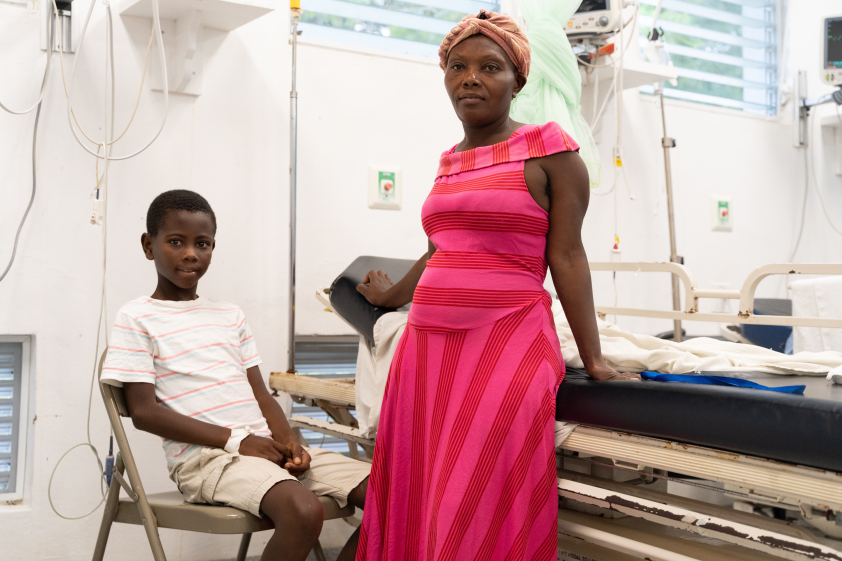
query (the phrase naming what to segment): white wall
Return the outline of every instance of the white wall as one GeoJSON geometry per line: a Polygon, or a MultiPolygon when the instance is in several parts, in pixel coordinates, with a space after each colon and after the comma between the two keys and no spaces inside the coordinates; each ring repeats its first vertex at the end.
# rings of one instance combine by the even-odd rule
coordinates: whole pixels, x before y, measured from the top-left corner
{"type": "MultiPolygon", "coordinates": [[[[678,144],[671,152],[673,173],[678,251],[702,287],[739,289],[750,271],[761,264],[788,262],[798,229],[805,186],[804,150],[794,148],[791,104],[786,106],[779,117],[768,118],[668,99],[665,105],[668,133],[678,144]],[[710,197],[727,195],[733,199],[733,232],[713,232],[710,226],[710,197]]],[[[621,179],[619,183],[619,228],[623,261],[668,261],[669,251],[660,109],[654,98],[628,89],[624,94],[624,130],[625,165],[636,200],[631,202],[621,179]]],[[[789,0],[790,66],[807,70],[808,97],[821,96],[833,90],[819,82],[820,48],[818,37],[820,17],[838,11],[838,3],[827,0],[816,2],[789,0]]],[[[840,262],[839,236],[830,230],[812,186],[807,203],[804,233],[795,263],[840,262]]],[[[619,306],[671,309],[669,275],[618,273],[619,306]]],[[[832,174],[833,137],[816,124],[812,137],[818,181],[832,219],[842,230],[842,177],[832,174]]],[[[613,196],[592,198],[583,233],[590,260],[608,261],[614,232],[613,196]]],[[[604,192],[612,183],[611,152],[616,131],[613,109],[604,116],[603,129],[598,135],[604,186],[597,191],[604,192]]],[[[620,317],[618,322],[625,328],[648,334],[672,329],[672,321],[620,317]]],[[[597,304],[612,305],[614,297],[610,273],[594,273],[597,304]]],[[[786,283],[793,278],[773,277],[760,284],[758,297],[787,297],[786,283]]],[[[687,321],[684,326],[690,334],[717,334],[718,325],[687,321]]],[[[814,120],[835,110],[830,105],[816,108],[814,120]]],[[[712,311],[719,302],[702,300],[702,311],[712,311]]],[[[792,84],[791,71],[781,64],[785,83],[792,84]]],[[[731,313],[736,312],[737,302],[730,301],[731,313]]]]}
{"type": "MultiPolygon", "coordinates": [[[[220,224],[215,263],[201,285],[200,294],[237,302],[250,318],[264,358],[264,372],[286,368],[289,50],[286,33],[287,11],[283,9],[229,34],[206,33],[204,94],[197,98],[172,95],[165,133],[144,155],[111,167],[108,294],[108,324],[121,303],[154,289],[155,273],[138,248],[146,208],[156,193],[173,188],[189,188],[204,193],[216,210],[220,224]]],[[[311,294],[329,283],[354,257],[364,254],[414,258],[426,250],[419,209],[431,185],[439,153],[459,140],[461,131],[441,86],[442,74],[434,62],[309,46],[300,49],[299,290],[299,333],[347,333],[346,326],[321,308],[311,294]],[[368,210],[366,206],[366,170],[369,163],[401,165],[405,173],[404,211],[368,210]]],[[[100,229],[87,224],[95,160],[74,143],[68,127],[58,68],[55,63],[39,131],[38,194],[11,274],[0,286],[0,334],[34,335],[37,383],[34,464],[29,493],[23,505],[0,507],[0,533],[4,560],[89,559],[98,526],[97,516],[74,522],[58,519],[47,504],[47,481],[61,453],[84,439],[86,408],[94,351],[101,260],[100,229]]],[[[674,152],[679,248],[702,285],[725,281],[735,288],[756,264],[785,260],[790,250],[804,185],[802,153],[792,148],[790,124],[672,102],[667,107],[670,131],[680,145],[674,152]],[[710,233],[708,206],[712,193],[734,198],[734,233],[710,233]]],[[[668,248],[657,106],[633,90],[625,93],[626,166],[638,200],[631,202],[620,192],[620,228],[624,260],[666,260],[668,248]]],[[[44,54],[38,49],[38,12],[0,3],[0,97],[9,104],[24,105],[39,85],[44,54]]],[[[17,223],[28,198],[32,118],[0,114],[0,263],[5,264],[17,223]]],[[[137,91],[150,22],[115,15],[118,128],[125,123],[137,91]]],[[[81,60],[74,103],[81,121],[92,135],[101,135],[103,36],[100,4],[81,60]]],[[[76,516],[94,507],[99,499],[95,465],[89,453],[78,449],[62,465],[54,482],[53,500],[62,512],[76,516]]],[[[818,15],[832,11],[831,2],[797,1],[792,12],[799,39],[791,48],[810,73],[811,96],[823,93],[817,77],[818,44],[813,44],[818,15]]],[[[164,531],[164,542],[171,559],[210,559],[235,554],[235,539],[164,531]]],[[[800,261],[839,261],[838,239],[829,231],[811,194],[800,261]]],[[[591,259],[606,260],[613,235],[613,199],[594,197],[583,234],[591,259]]],[[[130,436],[150,493],[171,489],[157,438],[133,431],[130,436]]],[[[668,278],[620,277],[620,305],[669,307],[668,278]]],[[[148,82],[136,123],[118,154],[140,146],[157,127],[163,95],[150,92],[148,82]]],[[[819,177],[835,219],[842,224],[842,181],[828,170],[829,140],[816,132],[819,177]]],[[[115,527],[107,559],[149,559],[141,530],[115,527]]],[[[98,396],[93,399],[92,436],[101,452],[107,443],[108,428],[98,396]]],[[[607,114],[601,147],[606,185],[612,177],[609,165],[612,113],[607,114]]],[[[625,325],[652,333],[672,326],[624,320],[625,325]]],[[[598,301],[608,304],[613,298],[608,280],[597,283],[598,301]]],[[[760,293],[783,295],[782,282],[767,281],[760,293]]],[[[266,537],[254,540],[253,553],[258,552],[266,537]]]]}

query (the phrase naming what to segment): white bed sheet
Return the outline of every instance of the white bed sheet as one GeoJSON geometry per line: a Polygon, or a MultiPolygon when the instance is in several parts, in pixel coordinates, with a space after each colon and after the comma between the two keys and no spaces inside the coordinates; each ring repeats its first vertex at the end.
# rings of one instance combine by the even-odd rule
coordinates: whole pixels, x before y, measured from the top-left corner
{"type": "MultiPolygon", "coordinates": [[[[646,335],[630,333],[597,318],[603,355],[611,366],[619,370],[636,372],[647,370],[665,373],[681,373],[707,371],[760,372],[784,375],[827,376],[831,370],[842,367],[842,353],[830,351],[820,352],[805,352],[789,355],[751,345],[705,338],[697,338],[678,343],[646,335]]],[[[357,416],[362,435],[370,438],[375,434],[380,415],[380,408],[393,355],[406,326],[408,312],[387,313],[379,319],[374,328],[375,348],[370,348],[361,336],[357,363],[356,384],[357,416]]],[[[572,367],[583,367],[572,333],[557,301],[554,301],[554,314],[563,357],[566,364],[572,367]]]]}

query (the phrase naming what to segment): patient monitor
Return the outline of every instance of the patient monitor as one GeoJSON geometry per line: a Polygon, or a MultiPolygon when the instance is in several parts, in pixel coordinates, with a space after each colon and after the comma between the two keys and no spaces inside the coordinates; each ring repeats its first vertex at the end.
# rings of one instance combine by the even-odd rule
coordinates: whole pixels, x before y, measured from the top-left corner
{"type": "Polygon", "coordinates": [[[582,37],[598,35],[605,35],[617,32],[622,24],[622,14],[623,0],[583,0],[580,6],[566,24],[565,31],[568,37],[582,37]]]}
{"type": "Polygon", "coordinates": [[[822,81],[830,85],[837,86],[842,86],[842,14],[824,18],[822,19],[822,42],[823,64],[821,72],[821,77],[822,81]]]}

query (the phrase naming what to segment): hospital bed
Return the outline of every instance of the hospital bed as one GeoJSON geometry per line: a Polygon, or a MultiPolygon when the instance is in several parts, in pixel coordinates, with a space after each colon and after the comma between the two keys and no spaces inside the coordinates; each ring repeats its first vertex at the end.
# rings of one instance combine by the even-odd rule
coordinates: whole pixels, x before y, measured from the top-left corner
{"type": "MultiPolygon", "coordinates": [[[[588,546],[609,556],[592,559],[713,559],[748,558],[820,559],[842,561],[842,387],[820,378],[742,372],[738,375],[769,386],[806,385],[804,396],[727,387],[630,381],[594,382],[583,371],[569,368],[557,396],[558,488],[563,507],[559,516],[559,551],[581,559],[588,546]],[[691,556],[658,545],[670,541],[657,533],[677,529],[696,536],[697,543],[712,539],[714,553],[691,556]],[[737,500],[734,509],[674,493],[677,487],[708,495],[715,491],[737,500]],[[797,510],[800,523],[754,514],[763,508],[776,515],[797,510]],[[634,524],[646,525],[647,531],[635,535],[631,529],[634,524]]],[[[842,320],[760,315],[753,314],[754,292],[762,279],[774,274],[842,274],[842,265],[765,265],[752,273],[739,291],[700,289],[687,268],[675,263],[591,263],[591,270],[675,273],[684,284],[685,298],[683,311],[659,311],[597,306],[597,314],[768,325],[842,327],[842,320]],[[699,298],[729,298],[741,301],[738,314],[699,313],[699,298]]],[[[325,380],[285,373],[272,373],[269,386],[289,393],[298,402],[323,407],[333,423],[296,415],[290,419],[293,426],[345,439],[356,456],[358,443],[370,459],[375,441],[361,436],[352,413],[356,400],[353,379],[325,380]]],[[[317,298],[372,345],[374,325],[381,316],[394,310],[372,307],[355,289],[370,269],[384,270],[395,281],[405,274],[415,261],[360,257],[327,288],[318,291],[317,298]]]]}

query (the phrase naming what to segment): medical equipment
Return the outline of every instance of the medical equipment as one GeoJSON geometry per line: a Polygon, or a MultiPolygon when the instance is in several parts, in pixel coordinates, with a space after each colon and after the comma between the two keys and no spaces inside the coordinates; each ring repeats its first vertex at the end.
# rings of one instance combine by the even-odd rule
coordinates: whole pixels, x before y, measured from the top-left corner
{"type": "Polygon", "coordinates": [[[290,100],[290,251],[289,274],[289,293],[288,342],[288,373],[295,373],[295,312],[296,276],[296,232],[297,158],[297,103],[298,93],[296,88],[298,21],[301,15],[300,0],[290,0],[291,20],[292,72],[290,100]]]}
{"type": "Polygon", "coordinates": [[[805,72],[800,70],[796,71],[794,82],[794,105],[796,127],[795,132],[795,147],[805,146],[808,142],[807,131],[807,121],[812,107],[823,104],[833,102],[838,106],[842,104],[842,15],[834,15],[822,19],[822,29],[820,36],[822,41],[821,50],[822,64],[819,74],[821,81],[826,84],[839,87],[835,92],[815,98],[807,98],[803,95],[806,90],[805,72]]]}
{"type": "Polygon", "coordinates": [[[822,41],[823,63],[822,71],[820,74],[822,81],[829,85],[842,87],[842,14],[835,16],[824,18],[822,24],[822,41]]]}
{"type": "Polygon", "coordinates": [[[570,37],[582,37],[617,33],[623,23],[623,0],[583,0],[580,6],[569,20],[564,32],[570,37]]]}
{"type": "MultiPolygon", "coordinates": [[[[166,65],[157,0],[152,0],[153,34],[157,37],[164,90],[164,111],[158,131],[146,145],[132,153],[122,156],[111,156],[112,146],[123,137],[133,121],[137,103],[125,131],[114,139],[114,65],[113,28],[110,3],[104,2],[106,13],[106,46],[105,99],[111,98],[109,120],[109,103],[104,104],[103,142],[96,142],[83,130],[76,117],[72,104],[72,96],[77,64],[81,55],[86,31],[96,2],[91,2],[79,40],[69,82],[65,81],[64,70],[63,33],[61,27],[62,19],[56,1],[52,0],[52,5],[56,15],[56,24],[63,85],[67,101],[68,120],[75,139],[88,152],[97,158],[97,172],[96,197],[90,222],[102,225],[102,274],[99,316],[97,326],[95,356],[99,355],[101,329],[107,316],[106,301],[107,243],[107,206],[109,161],[130,159],[148,149],[160,135],[165,124],[168,111],[168,95],[166,65]],[[97,146],[96,153],[85,144],[74,126],[74,122],[86,140],[97,146]],[[98,170],[99,158],[104,161],[103,174],[100,178],[98,170]],[[109,73],[111,82],[109,91],[109,73]]],[[[104,488],[102,500],[94,509],[83,515],[74,517],[65,516],[56,509],[51,496],[52,482],[59,465],[70,452],[80,447],[89,447],[97,462],[101,483],[105,483],[106,473],[90,435],[90,422],[94,381],[97,373],[97,362],[95,357],[87,413],[86,441],[73,446],[64,453],[54,467],[48,485],[48,500],[53,511],[62,518],[72,520],[84,518],[94,513],[105,500],[104,488]]],[[[106,330],[105,343],[108,347],[108,334],[106,330]]],[[[144,63],[144,77],[146,67],[144,63]]]]}
{"type": "MultiPolygon", "coordinates": [[[[801,526],[666,493],[666,482],[738,497],[743,505],[764,505],[796,513],[827,534],[837,519],[842,524],[842,457],[837,452],[842,446],[842,434],[837,430],[842,416],[842,387],[826,381],[820,371],[806,377],[754,372],[724,372],[768,386],[806,385],[804,396],[726,387],[630,382],[603,383],[591,381],[583,371],[569,368],[556,399],[557,436],[563,433],[558,456],[559,495],[565,502],[559,529],[586,541],[596,539],[592,527],[606,526],[599,538],[610,549],[622,541],[604,521],[620,516],[643,519],[784,559],[840,559],[842,543],[818,535],[801,526]],[[596,518],[567,509],[589,510],[605,518],[596,518]],[[831,526],[821,526],[827,517],[831,526]]],[[[592,271],[666,272],[675,274],[684,282],[686,297],[682,311],[657,311],[597,306],[599,314],[771,325],[802,325],[842,327],[842,320],[758,315],[753,314],[754,293],[761,280],[773,274],[842,274],[842,265],[765,265],[751,273],[740,290],[708,290],[699,288],[689,270],[677,263],[612,263],[590,263],[592,271]],[[739,314],[699,313],[699,298],[740,300],[739,314]]],[[[291,393],[297,402],[322,407],[334,422],[326,422],[299,415],[291,417],[291,425],[342,439],[371,452],[375,440],[363,436],[350,412],[358,404],[353,380],[325,380],[285,373],[272,373],[270,387],[291,393]]],[[[394,280],[414,262],[362,256],[337,278],[331,286],[316,293],[320,301],[369,341],[376,321],[390,311],[369,305],[354,288],[369,269],[390,270],[394,280]]],[[[644,552],[649,542],[624,543],[623,547],[644,552]]]]}

